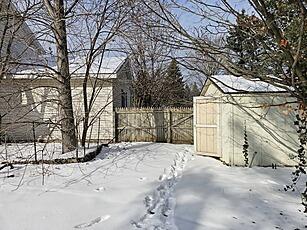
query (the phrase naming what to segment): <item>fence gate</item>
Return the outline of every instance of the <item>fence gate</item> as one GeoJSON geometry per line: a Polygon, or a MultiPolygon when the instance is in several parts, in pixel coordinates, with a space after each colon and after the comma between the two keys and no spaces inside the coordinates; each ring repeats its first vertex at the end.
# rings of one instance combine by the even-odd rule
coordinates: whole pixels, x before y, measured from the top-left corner
{"type": "Polygon", "coordinates": [[[219,127],[218,129],[219,121],[219,104],[211,98],[199,97],[195,97],[194,100],[194,137],[195,149],[198,154],[212,156],[221,157],[218,144],[218,137],[219,127]]]}
{"type": "Polygon", "coordinates": [[[116,141],[120,142],[123,141],[140,141],[161,142],[178,143],[193,144],[193,113],[192,108],[117,108],[115,111],[115,121],[116,141]]]}
{"type": "Polygon", "coordinates": [[[181,110],[169,111],[169,116],[170,124],[168,132],[169,134],[169,138],[170,138],[168,142],[173,143],[177,143],[179,144],[184,143],[189,144],[193,144],[193,113],[192,109],[190,110],[181,110]]]}

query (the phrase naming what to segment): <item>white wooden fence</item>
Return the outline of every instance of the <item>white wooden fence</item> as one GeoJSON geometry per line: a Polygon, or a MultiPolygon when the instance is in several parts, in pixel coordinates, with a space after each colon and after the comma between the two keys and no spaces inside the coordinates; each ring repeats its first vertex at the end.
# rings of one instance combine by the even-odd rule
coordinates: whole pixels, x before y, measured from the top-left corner
{"type": "Polygon", "coordinates": [[[192,108],[119,108],[115,110],[115,136],[117,142],[126,141],[164,142],[173,143],[178,143],[193,144],[193,112],[192,108]]]}

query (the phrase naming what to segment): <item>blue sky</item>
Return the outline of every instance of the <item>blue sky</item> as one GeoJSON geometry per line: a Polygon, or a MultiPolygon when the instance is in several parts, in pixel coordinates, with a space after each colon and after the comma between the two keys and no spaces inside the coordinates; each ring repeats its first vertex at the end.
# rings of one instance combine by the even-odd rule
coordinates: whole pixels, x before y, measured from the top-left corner
{"type": "MultiPolygon", "coordinates": [[[[179,18],[180,23],[184,26],[187,27],[192,27],[196,26],[201,23],[205,23],[204,22],[200,22],[200,18],[198,17],[194,14],[190,12],[186,12],[182,10],[178,9],[175,9],[174,12],[179,18]]],[[[243,9],[250,13],[250,15],[253,11],[253,10],[251,6],[248,1],[249,0],[233,0],[227,2],[237,10],[240,11],[243,9]]],[[[193,9],[193,6],[189,0],[180,0],[176,2],[178,2],[184,6],[184,7],[188,7],[189,9],[193,9]]],[[[209,0],[205,2],[213,5],[224,5],[218,0],[209,0]]]]}

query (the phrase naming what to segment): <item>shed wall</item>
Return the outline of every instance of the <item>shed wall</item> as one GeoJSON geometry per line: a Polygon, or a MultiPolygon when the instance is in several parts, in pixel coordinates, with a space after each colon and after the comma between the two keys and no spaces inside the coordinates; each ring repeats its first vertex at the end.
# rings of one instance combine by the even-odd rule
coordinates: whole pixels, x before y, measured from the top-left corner
{"type": "Polygon", "coordinates": [[[284,104],[295,100],[286,96],[278,95],[239,95],[237,96],[229,96],[222,98],[229,102],[224,105],[223,118],[224,125],[228,125],[229,135],[226,146],[233,146],[229,150],[223,151],[223,157],[225,161],[235,165],[244,165],[243,149],[245,128],[248,140],[249,164],[266,166],[272,164],[283,165],[295,165],[294,158],[298,144],[296,131],[294,125],[294,112],[295,104],[284,104]]]}
{"type": "MultiPolygon", "coordinates": [[[[290,103],[296,100],[284,94],[279,94],[275,93],[271,94],[224,94],[211,84],[206,90],[205,97],[197,97],[196,100],[207,100],[218,104],[219,110],[219,130],[217,138],[221,140],[218,144],[221,152],[221,159],[231,165],[244,165],[243,147],[245,127],[249,145],[248,149],[249,155],[249,164],[256,165],[267,166],[273,163],[279,165],[295,165],[294,159],[298,145],[296,130],[294,124],[294,110],[296,103],[290,103]]],[[[195,141],[198,138],[199,134],[195,131],[195,141]]],[[[195,102],[194,98],[194,106],[198,106],[195,102]]],[[[202,140],[197,141],[206,141],[203,137],[202,140]]],[[[202,143],[205,145],[208,143],[202,143]]]]}

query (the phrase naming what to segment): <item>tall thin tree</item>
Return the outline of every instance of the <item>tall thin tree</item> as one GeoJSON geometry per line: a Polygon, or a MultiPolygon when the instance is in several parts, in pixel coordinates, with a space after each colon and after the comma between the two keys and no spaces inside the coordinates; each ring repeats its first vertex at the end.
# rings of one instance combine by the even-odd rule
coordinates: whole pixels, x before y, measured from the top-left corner
{"type": "Polygon", "coordinates": [[[68,47],[67,43],[66,20],[67,14],[71,9],[77,1],[72,4],[71,8],[66,11],[65,10],[64,0],[54,0],[53,2],[50,0],[44,0],[44,5],[48,13],[52,20],[52,30],[54,34],[56,47],[57,78],[59,83],[58,87],[60,108],[61,124],[62,141],[65,152],[73,150],[77,147],[77,140],[75,132],[75,127],[72,100],[70,79],[69,66],[68,47]]]}

